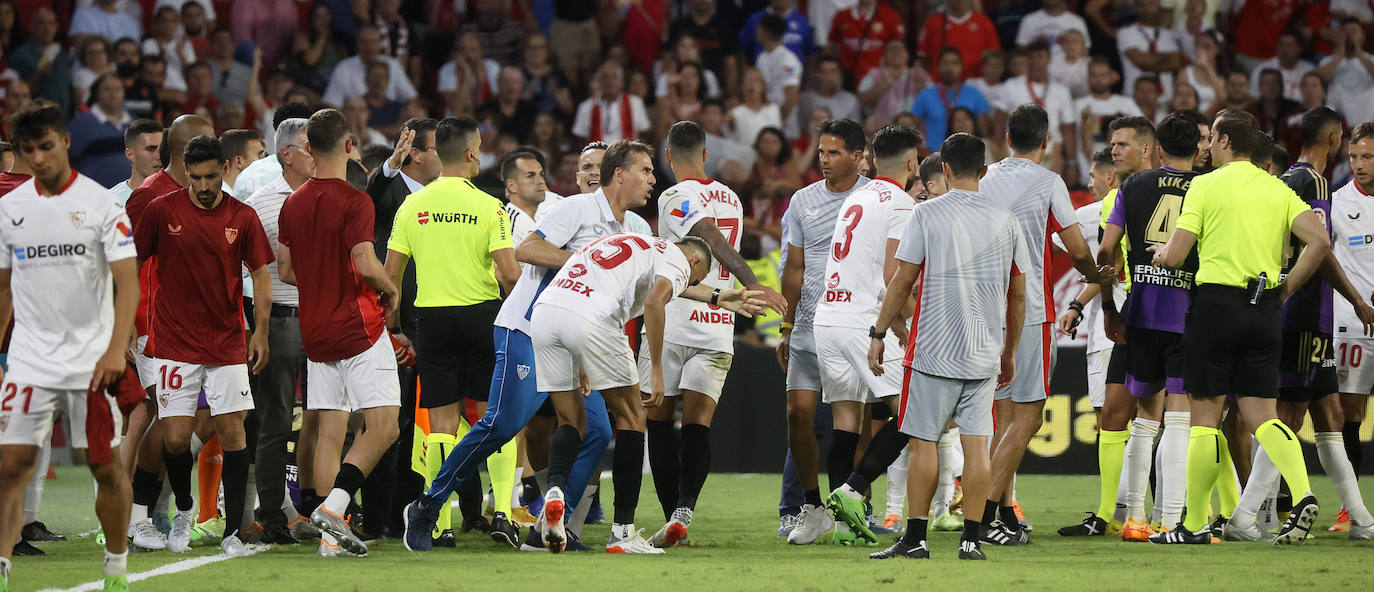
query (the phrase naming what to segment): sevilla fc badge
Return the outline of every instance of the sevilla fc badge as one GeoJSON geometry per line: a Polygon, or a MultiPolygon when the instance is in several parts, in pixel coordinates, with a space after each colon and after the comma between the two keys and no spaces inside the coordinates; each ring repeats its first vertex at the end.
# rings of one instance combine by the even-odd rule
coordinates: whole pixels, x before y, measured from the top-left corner
{"type": "Polygon", "coordinates": [[[235,228],[225,228],[224,231],[226,240],[229,244],[233,244],[238,234],[238,230],[235,228]]]}
{"type": "Polygon", "coordinates": [[[7,430],[8,425],[10,417],[7,413],[6,415],[0,416],[0,432],[3,432],[7,430]]]}
{"type": "Polygon", "coordinates": [[[69,218],[74,228],[79,229],[84,223],[86,216],[86,212],[82,211],[71,211],[69,214],[69,218]]]}

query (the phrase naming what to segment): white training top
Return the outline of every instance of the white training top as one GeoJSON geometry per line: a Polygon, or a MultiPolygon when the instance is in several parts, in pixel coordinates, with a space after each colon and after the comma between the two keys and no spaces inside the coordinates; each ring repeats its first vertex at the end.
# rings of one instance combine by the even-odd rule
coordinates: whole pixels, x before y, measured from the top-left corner
{"type": "Polygon", "coordinates": [[[1025,325],[1033,325],[1055,321],[1053,279],[1046,276],[1050,257],[1048,233],[1076,224],[1078,219],[1065,183],[1059,175],[1024,158],[1009,157],[989,166],[987,173],[980,182],[980,194],[989,201],[1012,212],[1018,223],[1031,257],[1029,265],[1020,269],[1026,276],[1025,325]]]}
{"type": "MultiPolygon", "coordinates": [[[[1366,295],[1374,293],[1374,195],[1364,193],[1353,179],[1331,194],[1331,221],[1333,253],[1358,294],[1366,295]]],[[[1363,336],[1362,327],[1351,304],[1342,297],[1334,297],[1333,301],[1333,336],[1338,337],[1358,338],[1363,336]]]]}
{"type": "MultiPolygon", "coordinates": [[[[278,178],[260,187],[249,197],[245,201],[257,214],[270,243],[274,254],[279,250],[279,216],[283,205],[293,191],[283,177],[278,178]]],[[[275,260],[267,265],[271,279],[272,303],[287,306],[299,306],[299,294],[296,286],[281,281],[277,262],[275,260]]],[[[251,285],[245,285],[245,295],[252,297],[251,285]]]]}
{"type": "Polygon", "coordinates": [[[885,293],[884,269],[889,240],[901,240],[916,202],[902,188],[885,178],[876,178],[862,188],[852,193],[844,200],[834,226],[829,257],[825,270],[825,293],[817,306],[814,325],[866,329],[874,323],[880,311],[885,293]]]}
{"type": "MultiPolygon", "coordinates": [[[[671,242],[678,242],[689,234],[694,224],[711,218],[733,249],[738,250],[742,233],[741,222],[743,210],[739,197],[729,187],[715,180],[686,179],[666,190],[659,198],[658,235],[671,242]]],[[[669,343],[729,353],[733,353],[734,313],[706,303],[688,299],[674,299],[667,304],[664,340],[669,343]]],[[[714,259],[710,271],[702,283],[725,291],[733,287],[733,276],[714,259]]]]}
{"type": "MultiPolygon", "coordinates": [[[[826,265],[830,258],[831,244],[840,208],[850,194],[866,185],[870,181],[867,177],[859,176],[856,183],[847,191],[840,193],[831,193],[826,187],[826,181],[822,179],[798,190],[793,194],[785,217],[787,221],[786,240],[788,245],[803,248],[805,267],[801,295],[794,317],[795,332],[805,331],[811,327],[817,304],[822,297],[825,289],[826,265]]],[[[812,344],[799,344],[808,352],[812,344]]]]}
{"type": "Polygon", "coordinates": [[[610,330],[620,330],[632,319],[642,315],[648,294],[657,278],[663,277],[672,283],[673,296],[680,295],[688,286],[690,279],[690,266],[681,249],[666,239],[634,233],[619,233],[601,238],[574,254],[539,296],[536,303],[560,308],[610,330]]]}
{"type": "Polygon", "coordinates": [[[73,178],[59,194],[48,198],[38,195],[34,180],[28,180],[0,200],[0,268],[10,269],[15,326],[8,356],[9,371],[6,377],[12,382],[50,389],[87,389],[97,362],[109,347],[114,323],[113,288],[109,262],[136,258],[131,222],[110,191],[88,177],[74,173],[73,178]]]}
{"type": "MultiPolygon", "coordinates": [[[[1085,304],[1077,332],[1085,335],[1088,342],[1086,352],[1093,353],[1110,349],[1115,345],[1106,335],[1102,322],[1101,298],[1096,298],[1085,304]]],[[[1096,201],[1079,208],[1075,211],[1085,241],[1094,257],[1099,253],[1100,225],[1102,218],[1102,201],[1096,201]]],[[[1120,307],[1125,301],[1127,293],[1119,283],[1113,286],[1114,302],[1120,307]]],[[[1061,239],[1056,235],[1051,239],[1061,250],[1065,250],[1061,239]]]]}

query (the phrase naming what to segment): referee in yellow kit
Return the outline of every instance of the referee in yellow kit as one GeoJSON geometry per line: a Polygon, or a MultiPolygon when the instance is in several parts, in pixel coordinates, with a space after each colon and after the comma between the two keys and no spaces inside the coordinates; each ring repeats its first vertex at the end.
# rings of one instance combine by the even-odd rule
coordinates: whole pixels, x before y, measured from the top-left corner
{"type": "MultiPolygon", "coordinates": [[[[1184,331],[1185,387],[1192,396],[1192,424],[1188,455],[1186,520],[1180,527],[1150,537],[1150,542],[1168,544],[1209,544],[1213,537],[1207,529],[1210,497],[1220,465],[1218,425],[1225,395],[1235,395],[1244,425],[1255,426],[1254,435],[1265,453],[1255,460],[1255,470],[1272,460],[1294,494],[1302,496],[1273,543],[1298,544],[1305,539],[1319,508],[1311,490],[1300,444],[1292,430],[1277,419],[1278,371],[1281,342],[1280,305],[1315,272],[1330,250],[1330,238],[1320,217],[1283,182],[1248,161],[1264,140],[1252,114],[1227,108],[1218,115],[1210,132],[1210,153],[1217,170],[1194,178],[1178,212],[1163,212],[1165,221],[1176,216],[1176,225],[1167,244],[1151,246],[1155,266],[1178,268],[1196,245],[1200,265],[1195,278],[1196,289],[1184,331]],[[1286,278],[1279,280],[1290,233],[1306,244],[1286,278]]],[[[1173,209],[1162,201],[1161,208],[1173,209]]]]}
{"type": "MultiPolygon", "coordinates": [[[[469,118],[447,118],[438,123],[433,144],[442,168],[441,176],[407,198],[396,213],[385,265],[387,273],[398,283],[410,259],[414,259],[417,290],[415,304],[418,321],[414,344],[420,372],[420,407],[429,411],[430,434],[426,441],[427,485],[456,441],[465,396],[478,402],[483,413],[495,362],[492,327],[500,307],[502,290],[509,292],[519,277],[506,211],[498,200],[474,186],[470,179],[479,171],[480,139],[477,122],[469,118]]],[[[488,527],[481,513],[479,493],[475,509],[467,507],[468,496],[462,496],[465,530],[488,527]]],[[[447,527],[447,516],[440,516],[441,539],[452,536],[447,527]]]]}

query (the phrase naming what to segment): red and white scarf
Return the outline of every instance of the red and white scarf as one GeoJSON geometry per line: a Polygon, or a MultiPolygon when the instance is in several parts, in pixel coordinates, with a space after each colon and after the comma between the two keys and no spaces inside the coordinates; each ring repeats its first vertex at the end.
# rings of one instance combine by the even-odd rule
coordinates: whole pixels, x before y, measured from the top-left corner
{"type": "MultiPolygon", "coordinates": [[[[635,130],[633,122],[633,111],[631,106],[630,95],[626,93],[621,93],[619,101],[620,129],[621,137],[625,139],[631,139],[635,137],[635,130]]],[[[598,141],[603,140],[603,109],[601,100],[596,100],[593,104],[591,114],[590,131],[588,141],[598,141]]]]}

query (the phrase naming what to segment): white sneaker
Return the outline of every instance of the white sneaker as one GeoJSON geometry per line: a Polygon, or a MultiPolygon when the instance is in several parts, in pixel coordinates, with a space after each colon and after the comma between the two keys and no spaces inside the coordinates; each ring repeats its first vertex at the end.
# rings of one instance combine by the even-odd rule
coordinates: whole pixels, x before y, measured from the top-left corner
{"type": "Polygon", "coordinates": [[[549,488],[545,495],[545,503],[541,513],[543,528],[541,534],[544,543],[550,552],[557,553],[563,551],[567,539],[564,524],[564,517],[566,509],[566,505],[563,492],[560,487],[555,486],[549,488]]]}
{"type": "Polygon", "coordinates": [[[664,549],[675,546],[686,538],[687,532],[691,522],[692,512],[690,508],[681,507],[675,510],[670,520],[649,539],[650,544],[658,548],[664,549]]]}
{"type": "Polygon", "coordinates": [[[653,546],[642,536],[643,530],[636,530],[633,524],[623,525],[613,523],[609,540],[606,546],[607,553],[622,554],[666,554],[663,549],[653,546]]]}
{"type": "Polygon", "coordinates": [[[826,508],[808,504],[803,506],[798,517],[799,521],[797,525],[788,536],[788,543],[796,545],[812,544],[823,534],[834,528],[834,522],[826,508]]]}
{"type": "Polygon", "coordinates": [[[1348,536],[1349,540],[1367,540],[1374,539],[1374,523],[1361,525],[1351,521],[1348,536]]]}
{"type": "Polygon", "coordinates": [[[168,545],[167,541],[152,523],[151,519],[146,517],[130,524],[129,533],[133,545],[139,548],[149,550],[159,550],[166,549],[168,545]]]}
{"type": "Polygon", "coordinates": [[[222,552],[229,557],[240,557],[248,554],[247,546],[241,541],[236,530],[236,532],[227,537],[222,540],[221,545],[222,552]]]}
{"type": "Polygon", "coordinates": [[[179,510],[173,518],[172,523],[172,527],[167,539],[167,549],[175,553],[183,553],[189,548],[191,528],[194,526],[194,515],[193,510],[183,511],[179,510]]]}

